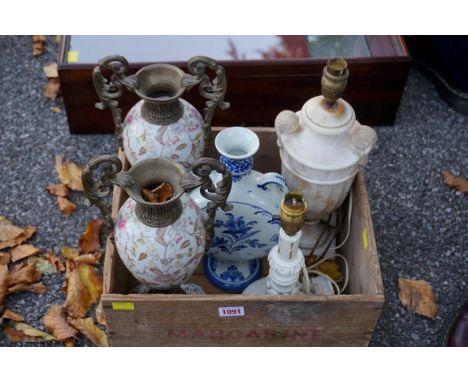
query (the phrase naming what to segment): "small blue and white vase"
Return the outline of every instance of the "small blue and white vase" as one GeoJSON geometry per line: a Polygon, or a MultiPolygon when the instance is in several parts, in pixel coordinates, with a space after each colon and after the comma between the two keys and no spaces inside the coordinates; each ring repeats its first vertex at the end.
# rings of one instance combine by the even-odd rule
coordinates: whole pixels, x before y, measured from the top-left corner
{"type": "MultiPolygon", "coordinates": [[[[231,192],[228,198],[228,203],[232,205],[233,209],[227,212],[217,210],[215,220],[215,230],[208,256],[204,259],[205,276],[216,286],[230,292],[241,292],[250,284],[260,278],[262,273],[261,258],[267,256],[270,250],[278,241],[279,223],[279,206],[288,189],[283,177],[273,172],[263,174],[252,169],[253,163],[253,157],[259,147],[259,140],[257,135],[249,129],[240,127],[231,127],[223,130],[216,136],[215,143],[217,150],[221,155],[220,160],[231,171],[233,180],[231,192]]],[[[190,195],[200,207],[206,208],[206,199],[201,196],[197,189],[190,195]]],[[[217,180],[217,175],[213,174],[213,181],[217,180]]]]}

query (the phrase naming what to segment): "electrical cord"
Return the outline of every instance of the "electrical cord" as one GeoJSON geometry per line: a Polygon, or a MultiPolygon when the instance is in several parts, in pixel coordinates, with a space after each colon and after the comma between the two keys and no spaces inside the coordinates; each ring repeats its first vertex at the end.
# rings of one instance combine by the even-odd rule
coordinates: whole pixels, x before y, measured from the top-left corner
{"type": "MultiPolygon", "coordinates": [[[[339,245],[330,248],[332,242],[337,236],[342,224],[343,219],[339,219],[336,229],[335,235],[332,236],[324,250],[317,261],[311,264],[304,264],[302,268],[304,289],[307,294],[311,294],[311,284],[309,276],[311,274],[324,277],[329,280],[335,289],[338,295],[343,293],[348,285],[349,281],[349,264],[346,258],[340,254],[334,253],[328,256],[326,255],[329,250],[335,251],[335,250],[340,248],[346,243],[349,238],[351,227],[351,222],[353,206],[353,190],[351,189],[348,197],[347,230],[346,236],[339,245]],[[324,262],[336,257],[340,258],[343,262],[345,277],[342,288],[340,288],[335,280],[334,280],[329,276],[315,269],[317,267],[324,262]]],[[[311,251],[312,255],[314,252],[317,247],[326,228],[324,228],[318,238],[311,251]]],[[[330,216],[327,221],[327,226],[330,220],[330,216]]]]}

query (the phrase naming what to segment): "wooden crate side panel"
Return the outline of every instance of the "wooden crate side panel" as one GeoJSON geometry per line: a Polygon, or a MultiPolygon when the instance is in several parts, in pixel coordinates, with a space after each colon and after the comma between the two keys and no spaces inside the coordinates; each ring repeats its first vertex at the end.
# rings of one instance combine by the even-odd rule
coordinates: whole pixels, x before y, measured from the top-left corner
{"type": "Polygon", "coordinates": [[[138,299],[139,296],[119,296],[108,295],[103,297],[103,304],[109,327],[112,346],[344,346],[364,346],[368,344],[381,309],[381,301],[370,299],[366,296],[349,296],[336,299],[311,299],[304,301],[300,299],[266,298],[261,296],[245,299],[230,295],[221,296],[213,295],[207,298],[177,299],[165,299],[160,296],[138,299]],[[245,315],[240,317],[219,317],[218,308],[240,306],[244,308],[245,315]],[[112,310],[112,302],[126,302],[133,302],[134,311],[112,310]]]}
{"type": "Polygon", "coordinates": [[[347,258],[350,266],[350,277],[349,294],[381,295],[383,300],[384,293],[379,263],[373,227],[368,199],[368,196],[362,169],[360,170],[353,185],[353,210],[351,222],[351,230],[349,238],[343,248],[343,253],[347,254],[347,258]]]}

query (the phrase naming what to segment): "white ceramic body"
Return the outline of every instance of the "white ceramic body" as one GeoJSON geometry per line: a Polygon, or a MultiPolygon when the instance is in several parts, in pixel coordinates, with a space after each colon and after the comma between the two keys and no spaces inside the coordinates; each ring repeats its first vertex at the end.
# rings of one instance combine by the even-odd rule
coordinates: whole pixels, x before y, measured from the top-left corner
{"type": "MultiPolygon", "coordinates": [[[[232,188],[227,201],[234,208],[227,212],[217,209],[215,220],[215,230],[209,252],[217,258],[226,261],[247,261],[261,258],[268,255],[270,249],[278,243],[279,221],[279,209],[280,203],[288,189],[282,176],[274,172],[264,174],[251,169],[253,162],[252,157],[258,149],[259,145],[258,137],[252,132],[244,128],[231,127],[218,134],[216,138],[215,144],[221,155],[221,160],[233,174],[232,188]]],[[[205,208],[207,201],[200,194],[197,189],[190,194],[201,208],[205,208]]],[[[212,179],[216,182],[221,178],[216,174],[212,174],[212,179]]]]}
{"type": "Polygon", "coordinates": [[[124,151],[131,165],[148,158],[164,158],[180,164],[186,169],[189,169],[194,161],[202,156],[204,151],[204,140],[203,119],[198,110],[185,100],[180,99],[184,109],[182,117],[174,123],[166,125],[160,125],[151,123],[142,118],[141,113],[141,108],[144,102],[143,99],[134,105],[127,115],[124,121],[123,136],[123,143],[124,151]]]}
{"type": "Polygon", "coordinates": [[[327,109],[323,103],[323,96],[313,98],[306,103],[301,110],[294,115],[284,116],[290,119],[281,121],[281,113],[277,118],[275,124],[278,136],[278,143],[282,166],[282,173],[290,189],[303,192],[308,205],[306,213],[306,218],[310,223],[325,218],[342,204],[348,193],[360,165],[366,164],[368,155],[376,142],[376,135],[374,130],[357,122],[353,110],[349,104],[343,100],[338,100],[336,109],[327,109]]]}
{"type": "Polygon", "coordinates": [[[205,249],[205,227],[201,217],[201,210],[189,195],[183,194],[180,199],[182,203],[183,210],[182,214],[177,221],[167,227],[151,227],[144,224],[138,219],[135,213],[136,202],[129,197],[120,209],[116,219],[115,234],[115,244],[120,257],[131,274],[140,282],[154,289],[166,290],[179,286],[189,278],[201,260],[205,249]]]}

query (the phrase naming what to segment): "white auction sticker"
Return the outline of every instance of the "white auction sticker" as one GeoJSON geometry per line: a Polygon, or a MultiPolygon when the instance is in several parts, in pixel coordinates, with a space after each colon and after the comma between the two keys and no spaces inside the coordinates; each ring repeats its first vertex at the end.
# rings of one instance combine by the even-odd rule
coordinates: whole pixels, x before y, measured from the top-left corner
{"type": "Polygon", "coordinates": [[[244,307],[242,306],[238,306],[236,307],[220,307],[218,308],[219,316],[222,317],[240,316],[244,316],[244,307]]]}

